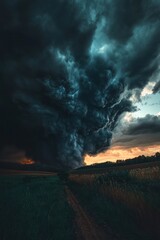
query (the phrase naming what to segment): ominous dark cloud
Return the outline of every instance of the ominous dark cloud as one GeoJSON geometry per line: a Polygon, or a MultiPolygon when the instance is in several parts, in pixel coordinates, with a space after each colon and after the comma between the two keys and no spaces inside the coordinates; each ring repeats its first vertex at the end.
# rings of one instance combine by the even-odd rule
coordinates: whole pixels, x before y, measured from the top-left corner
{"type": "Polygon", "coordinates": [[[154,93],[160,92],[160,79],[156,84],[153,89],[153,93],[156,94],[154,93]]]}
{"type": "Polygon", "coordinates": [[[160,135],[160,116],[153,116],[148,114],[143,118],[138,118],[135,123],[130,124],[128,128],[128,129],[125,130],[125,133],[130,135],[147,134],[152,134],[159,133],[160,135]]]}
{"type": "Polygon", "coordinates": [[[129,123],[128,122],[128,127],[126,124],[122,126],[121,127],[121,133],[118,133],[113,142],[114,145],[117,146],[121,146],[125,148],[137,147],[142,146],[146,147],[147,146],[160,145],[160,116],[149,115],[149,114],[142,118],[134,119],[129,123]]]}
{"type": "Polygon", "coordinates": [[[26,158],[25,156],[25,152],[24,151],[20,151],[20,150],[13,146],[7,146],[2,149],[4,150],[0,152],[0,157],[1,161],[10,162],[10,163],[13,162],[18,162],[18,163],[22,161],[22,160],[26,158]]]}
{"type": "Polygon", "coordinates": [[[33,1],[29,0],[1,0],[0,5],[0,28],[1,34],[0,43],[1,59],[0,70],[0,109],[1,113],[0,124],[0,145],[1,149],[8,145],[13,145],[25,151],[27,156],[35,160],[61,167],[77,167],[81,165],[85,154],[95,154],[107,149],[110,143],[112,132],[115,127],[120,115],[125,111],[130,111],[134,109],[129,99],[130,94],[126,94],[126,90],[141,89],[145,86],[158,67],[158,58],[160,37],[159,33],[160,25],[160,2],[155,0],[125,0],[119,1],[101,0],[97,1],[79,0],[48,0],[44,1],[38,0],[33,1]]]}

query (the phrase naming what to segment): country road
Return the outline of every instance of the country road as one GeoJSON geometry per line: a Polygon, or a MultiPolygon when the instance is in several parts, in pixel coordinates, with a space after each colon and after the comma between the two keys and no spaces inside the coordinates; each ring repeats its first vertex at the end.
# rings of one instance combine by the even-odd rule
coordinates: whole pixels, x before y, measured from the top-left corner
{"type": "MultiPolygon", "coordinates": [[[[93,218],[86,212],[84,207],[79,203],[79,201],[74,194],[66,184],[66,183],[62,181],[63,182],[62,186],[64,186],[65,193],[67,200],[67,201],[74,213],[74,217],[73,222],[75,223],[75,227],[74,229],[76,240],[117,240],[119,239],[115,234],[112,229],[108,226],[103,227],[98,225],[97,224],[93,218]]],[[[58,177],[57,173],[38,171],[34,171],[14,170],[9,170],[1,169],[0,171],[0,175],[5,176],[17,176],[15,175],[24,176],[38,176],[36,177],[45,176],[56,176],[58,177]]]]}
{"type": "Polygon", "coordinates": [[[118,240],[118,239],[109,227],[106,227],[105,229],[105,233],[104,231],[101,227],[97,225],[91,217],[87,214],[83,208],[79,203],[77,199],[69,188],[66,185],[65,189],[67,196],[68,202],[74,211],[75,215],[75,219],[77,230],[77,240],[118,240]]]}

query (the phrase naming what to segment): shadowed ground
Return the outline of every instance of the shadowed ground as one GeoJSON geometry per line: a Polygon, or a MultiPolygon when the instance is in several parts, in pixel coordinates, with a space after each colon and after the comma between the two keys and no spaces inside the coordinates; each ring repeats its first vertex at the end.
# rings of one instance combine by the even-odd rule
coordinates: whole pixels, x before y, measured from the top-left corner
{"type": "Polygon", "coordinates": [[[9,240],[13,239],[18,240],[61,240],[66,239],[70,240],[74,239],[74,232],[73,213],[72,209],[68,205],[64,190],[64,186],[57,176],[46,176],[17,175],[13,176],[0,176],[0,240],[9,240]]]}
{"type": "Polygon", "coordinates": [[[146,165],[144,166],[140,164],[138,169],[134,164],[131,168],[126,168],[108,169],[105,174],[89,174],[82,170],[71,173],[66,172],[57,174],[53,172],[1,170],[0,175],[0,240],[9,240],[13,239],[20,240],[73,240],[115,240],[119,239],[142,240],[159,240],[160,233],[159,228],[159,222],[160,216],[159,207],[160,197],[159,193],[160,185],[160,170],[159,165],[150,166],[146,165]]]}

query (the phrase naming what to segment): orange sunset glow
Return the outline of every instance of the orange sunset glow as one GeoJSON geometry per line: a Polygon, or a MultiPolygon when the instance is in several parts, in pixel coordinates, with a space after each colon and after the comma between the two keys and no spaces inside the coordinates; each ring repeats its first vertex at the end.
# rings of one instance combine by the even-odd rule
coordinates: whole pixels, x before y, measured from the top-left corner
{"type": "Polygon", "coordinates": [[[31,159],[28,159],[26,158],[22,160],[21,159],[20,164],[24,165],[28,165],[36,163],[31,159]]]}
{"type": "Polygon", "coordinates": [[[85,163],[88,165],[96,163],[100,163],[108,161],[112,161],[114,162],[117,160],[123,160],[136,157],[141,155],[150,156],[155,154],[155,153],[160,151],[160,145],[152,145],[154,146],[141,147],[123,148],[120,146],[114,146],[110,148],[110,149],[103,153],[101,153],[95,156],[92,156],[86,155],[85,159],[85,163]]]}

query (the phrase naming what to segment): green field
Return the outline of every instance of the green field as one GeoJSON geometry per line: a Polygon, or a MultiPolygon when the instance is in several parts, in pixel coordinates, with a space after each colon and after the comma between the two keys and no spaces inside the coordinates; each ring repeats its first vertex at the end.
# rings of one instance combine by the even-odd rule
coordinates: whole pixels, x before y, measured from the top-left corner
{"type": "Polygon", "coordinates": [[[0,176],[0,240],[61,240],[65,239],[70,240],[74,239],[73,220],[73,211],[69,206],[67,202],[64,190],[64,186],[57,176],[35,176],[0,176]]]}
{"type": "Polygon", "coordinates": [[[96,239],[101,240],[123,240],[160,240],[160,230],[159,226],[160,220],[160,165],[139,164],[139,168],[136,164],[128,167],[107,168],[103,174],[98,171],[91,174],[82,169],[72,172],[60,173],[54,176],[45,176],[45,171],[43,176],[39,176],[40,172],[27,173],[30,174],[37,174],[37,176],[27,175],[22,170],[21,175],[16,175],[0,176],[0,240],[82,240],[92,240],[96,239]]]}

